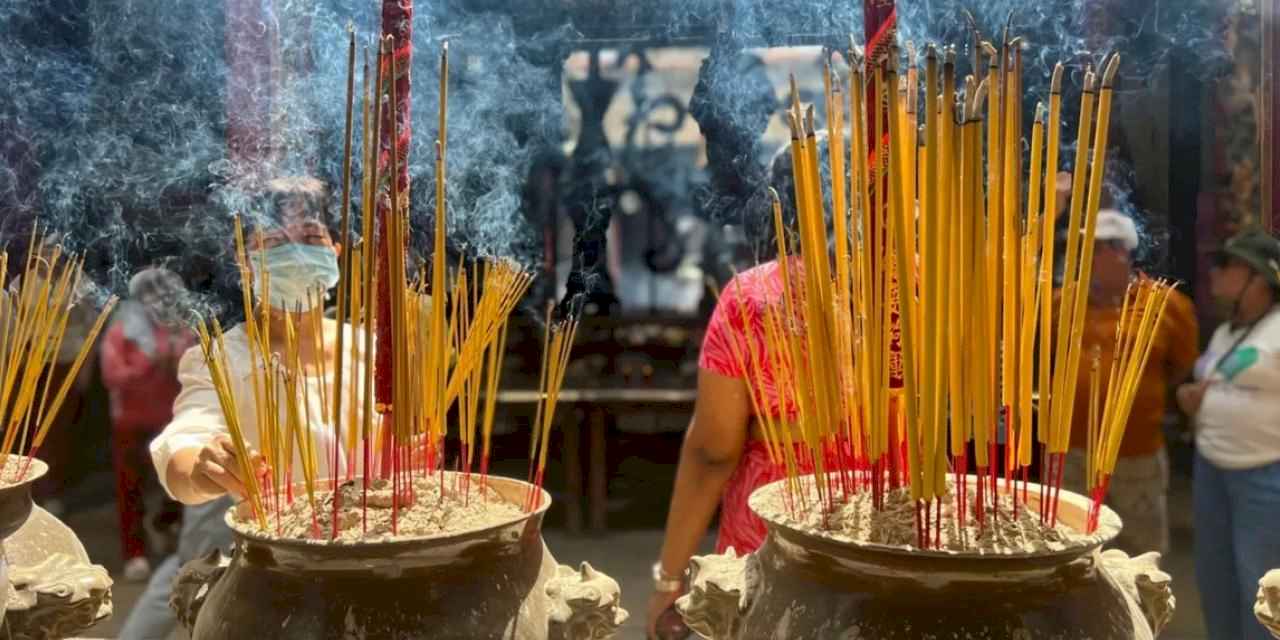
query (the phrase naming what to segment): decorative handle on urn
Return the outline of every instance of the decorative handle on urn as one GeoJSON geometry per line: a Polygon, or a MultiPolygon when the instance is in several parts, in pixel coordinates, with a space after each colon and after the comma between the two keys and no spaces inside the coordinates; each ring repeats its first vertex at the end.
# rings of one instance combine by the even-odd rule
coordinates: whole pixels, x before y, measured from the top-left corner
{"type": "Polygon", "coordinates": [[[190,634],[193,630],[201,608],[211,590],[222,576],[229,564],[230,558],[223,555],[219,549],[213,549],[203,557],[192,560],[184,565],[177,576],[169,601],[170,608],[176,612],[179,621],[190,634]]]}
{"type": "Polygon", "coordinates": [[[1260,580],[1256,603],[1254,609],[1254,613],[1258,620],[1275,638],[1280,639],[1280,569],[1275,569],[1270,571],[1260,580]]]}
{"type": "Polygon", "coordinates": [[[688,627],[703,637],[713,640],[730,640],[737,637],[742,613],[747,609],[754,556],[749,555],[739,556],[731,546],[724,554],[701,556],[691,558],[690,577],[690,591],[676,602],[676,607],[688,627]]]}
{"type": "Polygon", "coordinates": [[[10,569],[11,587],[8,594],[7,610],[4,620],[6,638],[10,640],[37,640],[75,636],[80,631],[91,627],[98,621],[111,615],[113,607],[110,590],[112,583],[107,571],[99,565],[93,565],[69,553],[55,552],[34,565],[15,566],[10,569]]]}
{"type": "Polygon", "coordinates": [[[1101,555],[1103,565],[1130,598],[1137,604],[1152,632],[1153,637],[1158,635],[1172,618],[1176,603],[1171,587],[1171,575],[1159,569],[1158,564],[1161,554],[1154,551],[1131,557],[1121,550],[1105,550],[1101,555]]]}
{"type": "Polygon", "coordinates": [[[620,588],[617,582],[607,575],[592,568],[589,563],[583,562],[578,570],[563,564],[557,567],[555,576],[548,580],[545,587],[545,593],[551,601],[548,635],[549,640],[601,640],[612,637],[619,627],[628,619],[629,615],[620,605],[620,588]]]}

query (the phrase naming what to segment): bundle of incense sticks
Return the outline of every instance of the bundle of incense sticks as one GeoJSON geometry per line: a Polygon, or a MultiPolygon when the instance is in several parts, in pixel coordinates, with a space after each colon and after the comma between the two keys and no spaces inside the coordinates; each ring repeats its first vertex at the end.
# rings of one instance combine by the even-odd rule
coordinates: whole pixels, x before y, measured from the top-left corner
{"type": "MultiPolygon", "coordinates": [[[[510,260],[492,259],[459,265],[451,274],[445,260],[444,146],[437,144],[437,206],[431,265],[423,265],[411,281],[405,257],[410,229],[407,194],[399,192],[398,181],[379,179],[377,154],[388,153],[391,175],[398,175],[399,135],[387,136],[392,148],[378,150],[383,120],[398,128],[398,120],[379,117],[384,103],[396,105],[394,79],[398,72],[390,40],[383,40],[372,72],[366,58],[361,110],[363,116],[361,201],[364,243],[341,255],[336,305],[338,329],[334,334],[323,314],[324,291],[315,291],[307,306],[285,314],[254,302],[270,298],[270,283],[261,255],[251,252],[238,217],[235,232],[251,370],[250,383],[256,406],[258,443],[250,440],[237,408],[248,399],[235,397],[222,328],[215,323],[200,326],[201,345],[241,464],[240,472],[258,525],[265,530],[295,498],[293,479],[299,475],[316,523],[317,491],[332,490],[333,530],[312,532],[315,538],[338,537],[339,483],[360,478],[366,514],[371,481],[382,478],[391,481],[392,532],[396,532],[399,510],[413,500],[414,482],[440,471],[441,492],[458,491],[470,499],[472,468],[478,455],[482,492],[485,487],[509,317],[532,283],[532,273],[510,260]],[[388,367],[375,367],[374,329],[378,324],[378,290],[389,291],[391,358],[388,367]],[[456,458],[462,481],[446,488],[444,449],[450,420],[456,420],[460,450],[456,458]],[[385,271],[377,267],[378,252],[370,241],[378,230],[372,213],[383,198],[390,202],[385,234],[389,249],[385,271]],[[320,451],[310,426],[319,422],[333,429],[332,444],[320,451]],[[391,405],[374,402],[377,380],[390,380],[391,405]],[[318,473],[324,459],[330,470],[327,487],[318,473]],[[374,428],[373,415],[388,416],[386,428],[374,428]],[[252,273],[260,274],[258,296],[253,292],[252,273]],[[326,350],[325,334],[335,335],[334,348],[326,350]],[[318,412],[306,399],[319,396],[318,412]]],[[[531,467],[536,462],[535,484],[540,486],[546,462],[549,432],[577,321],[549,322],[548,344],[531,467]]],[[[340,245],[351,248],[352,153],[355,103],[355,37],[349,41],[348,101],[340,231],[340,245]]],[[[442,88],[447,84],[447,46],[441,60],[442,88]]],[[[446,96],[442,89],[440,127],[444,137],[446,96]]]]}
{"type": "Polygon", "coordinates": [[[1131,410],[1173,287],[1167,282],[1142,278],[1131,284],[1125,298],[1116,332],[1116,341],[1108,377],[1105,399],[1098,397],[1097,369],[1100,364],[1096,355],[1093,376],[1095,389],[1091,398],[1086,469],[1086,483],[1092,501],[1086,529],[1091,532],[1096,530],[1101,506],[1107,494],[1119,453],[1120,445],[1131,410]]]}
{"type": "Polygon", "coordinates": [[[61,380],[54,380],[54,361],[60,351],[75,302],[74,296],[81,284],[83,259],[65,254],[60,246],[46,244],[38,228],[33,233],[28,246],[27,257],[15,291],[7,280],[9,257],[8,251],[0,252],[0,418],[4,424],[4,437],[0,452],[0,482],[19,482],[26,477],[32,458],[36,457],[84,363],[116,302],[116,297],[110,298],[98,315],[71,365],[61,380]],[[15,474],[8,473],[9,457],[14,454],[26,457],[15,474]]]}
{"type": "Polygon", "coordinates": [[[577,329],[577,321],[574,317],[558,323],[552,323],[553,307],[548,305],[545,321],[545,331],[543,345],[543,355],[539,386],[539,402],[536,410],[530,448],[530,488],[525,507],[526,511],[532,511],[540,506],[550,435],[559,394],[569,362],[570,353],[577,329]]]}
{"type": "MultiPolygon", "coordinates": [[[[1028,142],[1022,127],[1022,42],[1006,37],[1001,44],[974,43],[988,63],[981,77],[956,78],[954,49],[924,48],[922,74],[913,55],[902,74],[897,50],[866,74],[854,51],[845,83],[827,73],[824,92],[828,126],[852,137],[847,151],[841,134],[832,135],[827,151],[834,179],[822,185],[813,105],[802,109],[793,79],[789,121],[799,255],[789,250],[776,193],[775,210],[783,299],[765,312],[766,354],[755,353],[751,343],[737,355],[752,386],[763,385],[762,363],[773,369],[778,395],[791,398],[799,433],[765,418],[769,450],[787,467],[789,494],[811,485],[826,509],[851,492],[870,491],[877,509],[901,478],[917,506],[918,542],[923,549],[940,544],[942,501],[951,495],[947,474],[953,472],[957,518],[984,528],[987,520],[1028,506],[1028,472],[1037,438],[1052,462],[1038,506],[1046,525],[1055,524],[1061,461],[1068,447],[1112,99],[1118,56],[1105,59],[1100,77],[1086,69],[1077,139],[1063,289],[1053,308],[1055,185],[1059,164],[1062,65],[1053,70],[1048,108],[1038,104],[1028,142]],[[1033,428],[1033,396],[1039,390],[1039,433],[1033,428]],[[815,483],[797,483],[795,475],[812,467],[815,483]],[[829,236],[824,202],[828,191],[833,209],[829,236]],[[999,469],[997,447],[1003,438],[1005,466],[999,469]],[[1030,146],[1029,165],[1024,173],[1023,146],[1030,146]],[[887,105],[885,120],[874,116],[878,105],[887,105]],[[884,141],[866,155],[868,141],[884,141]],[[903,388],[890,388],[900,376],[903,388]]],[[[1106,441],[1128,418],[1120,389],[1105,408],[1106,441]]],[[[788,497],[790,504],[807,504],[804,492],[788,497]]]]}

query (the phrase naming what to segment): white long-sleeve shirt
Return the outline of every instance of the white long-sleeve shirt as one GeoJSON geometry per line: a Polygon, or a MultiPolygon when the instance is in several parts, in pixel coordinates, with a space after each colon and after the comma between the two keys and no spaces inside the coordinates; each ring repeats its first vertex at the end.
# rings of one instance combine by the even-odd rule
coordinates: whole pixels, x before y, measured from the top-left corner
{"type": "MultiPolygon", "coordinates": [[[[166,470],[173,455],[182,449],[203,447],[219,435],[229,435],[229,430],[201,348],[197,346],[185,352],[179,363],[178,376],[182,388],[174,403],[173,419],[150,444],[150,452],[162,485],[169,494],[174,495],[167,484],[166,470]]],[[[253,388],[249,342],[244,328],[242,324],[224,334],[233,395],[236,400],[240,423],[247,442],[259,450],[261,441],[258,426],[258,409],[253,388]]],[[[310,411],[309,426],[318,458],[318,479],[329,477],[333,457],[334,435],[333,416],[328,422],[321,418],[333,409],[321,409],[320,376],[313,376],[308,379],[305,405],[299,402],[299,411],[310,411]]],[[[349,325],[344,325],[343,389],[342,410],[344,425],[353,405],[352,380],[363,380],[364,335],[352,332],[349,325]],[[358,334],[355,359],[351,358],[351,344],[358,334]]],[[[301,454],[295,445],[293,465],[294,480],[301,480],[301,454]]],[[[335,371],[325,370],[325,394],[331,406],[332,398],[328,395],[334,381],[335,371]]],[[[359,425],[363,419],[363,402],[356,402],[353,424],[359,425]]],[[[347,454],[343,450],[338,457],[340,475],[347,475],[347,454]]],[[[283,401],[278,408],[280,424],[285,425],[287,407],[283,401]]],[[[285,392],[283,383],[277,382],[277,392],[282,399],[285,392]]],[[[362,389],[354,389],[354,399],[362,398],[362,389]]],[[[355,456],[355,462],[359,470],[359,456],[355,456]]],[[[303,393],[299,383],[299,395],[303,393]]]]}

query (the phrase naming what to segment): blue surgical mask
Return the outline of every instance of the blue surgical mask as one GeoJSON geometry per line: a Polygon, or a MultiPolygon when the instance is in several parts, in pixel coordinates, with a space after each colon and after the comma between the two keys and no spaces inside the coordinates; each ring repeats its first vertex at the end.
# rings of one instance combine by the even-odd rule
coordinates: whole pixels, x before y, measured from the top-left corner
{"type": "Polygon", "coordinates": [[[325,300],[327,290],[338,284],[339,274],[337,255],[333,248],[326,246],[290,243],[277,246],[255,253],[251,260],[255,275],[255,289],[260,298],[262,287],[262,267],[265,261],[265,271],[269,274],[270,306],[283,311],[306,311],[325,300]]]}

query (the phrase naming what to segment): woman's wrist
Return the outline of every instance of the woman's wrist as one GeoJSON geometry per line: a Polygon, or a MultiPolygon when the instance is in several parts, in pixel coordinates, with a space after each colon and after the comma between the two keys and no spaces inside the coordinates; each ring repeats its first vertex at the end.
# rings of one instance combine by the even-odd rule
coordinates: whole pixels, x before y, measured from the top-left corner
{"type": "Polygon", "coordinates": [[[654,585],[655,591],[667,593],[671,593],[683,590],[684,586],[684,572],[671,572],[665,569],[662,562],[658,561],[652,566],[654,585]]]}

